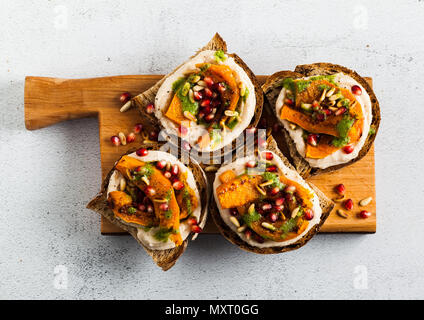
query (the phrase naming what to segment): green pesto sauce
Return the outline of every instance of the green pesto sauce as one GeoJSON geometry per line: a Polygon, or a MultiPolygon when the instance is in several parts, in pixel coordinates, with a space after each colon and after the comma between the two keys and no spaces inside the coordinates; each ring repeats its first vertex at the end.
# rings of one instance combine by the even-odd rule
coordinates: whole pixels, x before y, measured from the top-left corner
{"type": "Polygon", "coordinates": [[[215,52],[214,57],[215,55],[215,60],[218,62],[223,62],[228,58],[225,55],[224,51],[220,50],[219,50],[215,52]]]}
{"type": "Polygon", "coordinates": [[[355,121],[356,120],[349,115],[346,115],[337,123],[336,128],[337,132],[338,131],[340,138],[346,138],[348,134],[349,131],[353,125],[355,121]]]}
{"type": "Polygon", "coordinates": [[[183,199],[185,202],[187,209],[188,214],[189,216],[192,215],[192,207],[190,195],[187,189],[185,188],[183,192],[183,199]]]}
{"type": "Polygon", "coordinates": [[[175,234],[179,232],[178,231],[170,229],[165,229],[161,228],[154,234],[154,238],[159,241],[163,242],[167,242],[171,234],[175,234]]]}
{"type": "Polygon", "coordinates": [[[292,218],[287,221],[287,222],[280,227],[280,231],[282,231],[282,233],[281,238],[283,239],[287,236],[289,232],[293,231],[297,225],[299,217],[299,216],[294,217],[296,218],[292,218]]]}
{"type": "Polygon", "coordinates": [[[280,181],[279,177],[276,173],[266,172],[262,175],[262,176],[264,180],[271,181],[273,181],[273,185],[272,183],[271,187],[277,187],[281,189],[282,189],[286,186],[280,181]]]}

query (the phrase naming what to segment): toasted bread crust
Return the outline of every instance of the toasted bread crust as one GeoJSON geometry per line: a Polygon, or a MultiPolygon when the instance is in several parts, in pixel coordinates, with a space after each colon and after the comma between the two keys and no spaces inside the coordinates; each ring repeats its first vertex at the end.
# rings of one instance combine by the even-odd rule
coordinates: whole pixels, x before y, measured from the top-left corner
{"type": "MultiPolygon", "coordinates": [[[[126,224],[116,218],[107,201],[107,190],[110,178],[114,171],[114,167],[108,174],[102,184],[101,191],[86,207],[100,214],[113,224],[126,231],[134,237],[137,241],[153,259],[155,263],[165,271],[169,270],[173,266],[174,266],[179,257],[184,253],[188,243],[188,238],[178,247],[172,249],[162,250],[152,250],[145,246],[137,237],[137,228],[126,224]]],[[[210,194],[208,185],[205,174],[201,168],[197,163],[190,161],[188,165],[195,178],[200,195],[200,204],[208,203],[210,194]]],[[[208,210],[207,206],[202,205],[200,224],[202,228],[206,221],[208,210]]],[[[160,150],[161,144],[149,144],[140,146],[140,147],[152,150],[160,150]]],[[[124,154],[121,158],[136,151],[136,149],[133,149],[124,154]]],[[[193,234],[192,239],[196,238],[196,234],[193,234]]],[[[119,162],[120,158],[115,164],[119,162]]]]}
{"type": "MultiPolygon", "coordinates": [[[[255,112],[250,124],[249,127],[256,127],[259,122],[262,113],[263,105],[263,92],[259,83],[254,74],[241,58],[235,54],[229,54],[227,52],[227,44],[217,32],[207,45],[197,51],[188,61],[200,52],[207,50],[222,50],[234,59],[237,64],[243,68],[251,80],[255,88],[256,102],[255,112]]],[[[173,71],[160,80],[152,87],[134,98],[133,101],[137,107],[143,118],[145,118],[154,126],[162,127],[160,121],[152,114],[148,114],[146,111],[146,106],[152,103],[154,103],[157,92],[165,80],[167,78],[176,72],[185,62],[180,65],[173,71]]],[[[236,144],[234,140],[232,147],[233,151],[236,145],[236,144]]],[[[178,142],[181,138],[176,137],[178,142]]]]}
{"type": "Polygon", "coordinates": [[[311,167],[307,161],[298,153],[294,142],[285,128],[281,128],[284,137],[288,147],[292,161],[298,172],[305,178],[309,176],[335,171],[362,159],[368,152],[372,145],[378,132],[380,120],[380,110],[379,103],[369,83],[362,77],[354,71],[339,65],[328,63],[314,63],[316,64],[301,65],[297,66],[294,71],[280,71],[270,76],[262,87],[270,106],[277,118],[279,118],[275,111],[275,106],[276,100],[281,90],[280,84],[283,79],[288,77],[295,78],[299,78],[317,75],[328,75],[340,72],[350,76],[361,84],[369,94],[372,106],[372,113],[373,117],[371,127],[375,129],[375,134],[368,136],[364,144],[357,157],[346,163],[341,164],[322,169],[311,167]]]}
{"type": "MultiPolygon", "coordinates": [[[[238,234],[231,229],[223,220],[220,213],[213,196],[211,198],[210,213],[221,234],[229,241],[246,251],[261,254],[274,254],[281,253],[297,249],[304,245],[317,233],[327,218],[334,207],[334,203],[323,194],[320,190],[310,183],[309,184],[316,193],[319,199],[322,212],[320,223],[315,226],[303,237],[295,243],[286,246],[263,248],[252,246],[240,238],[238,234]]],[[[270,136],[267,141],[268,145],[267,149],[271,150],[279,156],[286,166],[293,170],[296,170],[284,156],[279,149],[274,139],[270,136]]]]}

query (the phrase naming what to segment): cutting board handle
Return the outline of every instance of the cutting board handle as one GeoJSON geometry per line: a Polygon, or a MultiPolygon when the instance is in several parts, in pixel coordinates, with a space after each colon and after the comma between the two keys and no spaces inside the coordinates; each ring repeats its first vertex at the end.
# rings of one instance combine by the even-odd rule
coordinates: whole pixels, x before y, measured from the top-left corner
{"type": "Polygon", "coordinates": [[[65,79],[41,77],[34,77],[28,76],[25,80],[25,125],[28,130],[34,130],[46,127],[66,120],[97,116],[98,109],[87,105],[87,100],[84,93],[84,85],[86,80],[73,79],[65,79]]]}

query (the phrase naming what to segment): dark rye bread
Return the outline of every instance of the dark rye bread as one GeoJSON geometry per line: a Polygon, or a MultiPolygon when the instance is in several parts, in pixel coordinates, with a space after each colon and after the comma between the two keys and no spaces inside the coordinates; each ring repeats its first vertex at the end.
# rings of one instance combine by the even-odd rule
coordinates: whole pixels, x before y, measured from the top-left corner
{"type": "MultiPolygon", "coordinates": [[[[186,239],[181,246],[172,249],[162,250],[152,250],[145,246],[137,237],[137,229],[124,223],[120,220],[116,218],[113,212],[110,208],[107,201],[107,190],[110,178],[114,170],[113,168],[107,176],[102,185],[101,191],[87,206],[87,208],[99,213],[113,224],[126,231],[134,237],[137,241],[153,259],[155,263],[165,271],[174,266],[177,260],[184,252],[187,246],[189,237],[186,239]]],[[[201,215],[198,223],[203,227],[206,221],[208,212],[208,208],[205,204],[209,202],[210,191],[205,174],[199,165],[193,161],[190,161],[187,165],[192,172],[201,198],[198,204],[202,205],[201,215]]],[[[145,148],[149,150],[160,150],[161,146],[160,144],[150,144],[146,145],[142,145],[141,148],[145,148]]],[[[136,151],[136,149],[128,151],[125,155],[130,154],[136,151]]],[[[193,234],[192,238],[193,240],[198,234],[193,234]]],[[[116,165],[122,157],[114,164],[116,165]]]]}
{"type": "MultiPolygon", "coordinates": [[[[286,246],[263,248],[253,246],[247,243],[239,237],[237,233],[232,230],[222,219],[215,199],[211,199],[210,213],[221,234],[228,240],[242,249],[246,251],[261,254],[274,254],[281,253],[297,249],[304,245],[317,233],[327,218],[334,207],[334,203],[328,198],[316,187],[312,183],[307,183],[316,193],[319,199],[322,212],[320,223],[314,226],[311,230],[295,243],[286,246]]],[[[279,149],[274,139],[270,136],[267,140],[268,144],[267,149],[278,155],[286,166],[292,170],[296,171],[279,149]]],[[[237,159],[233,159],[234,162],[237,159]]]]}
{"type": "Polygon", "coordinates": [[[371,127],[375,129],[375,134],[369,135],[364,145],[356,158],[346,163],[341,164],[322,169],[311,167],[307,161],[301,156],[297,150],[294,142],[287,131],[283,127],[281,130],[288,147],[293,163],[299,173],[305,178],[309,176],[335,171],[351,164],[361,159],[367,154],[373,143],[378,131],[380,120],[380,110],[379,103],[371,87],[367,81],[354,71],[339,65],[327,63],[314,63],[316,64],[301,65],[297,66],[294,71],[280,71],[270,76],[262,87],[267,99],[274,114],[275,114],[278,120],[280,115],[276,115],[276,111],[275,106],[277,98],[281,90],[281,81],[285,78],[299,78],[320,75],[329,75],[341,72],[351,77],[363,86],[369,95],[372,105],[372,113],[373,117],[371,127]]]}
{"type": "MultiPolygon", "coordinates": [[[[154,114],[150,114],[146,112],[146,106],[155,102],[155,98],[158,91],[165,79],[172,75],[183,65],[198,54],[199,52],[207,50],[221,50],[234,59],[237,64],[242,67],[249,77],[255,87],[256,103],[255,111],[249,127],[256,127],[259,122],[262,112],[264,99],[262,90],[260,85],[254,74],[241,58],[234,54],[227,54],[227,44],[217,32],[209,42],[209,43],[197,51],[195,55],[191,56],[189,60],[180,65],[173,71],[157,82],[154,86],[133,98],[133,101],[144,119],[146,119],[154,126],[162,128],[160,120],[156,118],[154,114]]],[[[232,151],[235,147],[235,142],[234,140],[232,151]]],[[[177,145],[181,145],[180,141],[177,145]]],[[[176,137],[178,141],[179,137],[176,137]]]]}

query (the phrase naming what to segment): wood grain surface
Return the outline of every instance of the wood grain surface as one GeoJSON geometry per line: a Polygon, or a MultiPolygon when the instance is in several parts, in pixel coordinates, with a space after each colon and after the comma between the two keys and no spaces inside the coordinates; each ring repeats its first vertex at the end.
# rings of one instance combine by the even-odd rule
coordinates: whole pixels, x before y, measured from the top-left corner
{"type": "MultiPolygon", "coordinates": [[[[137,110],[132,109],[124,113],[119,112],[121,105],[118,97],[124,92],[129,92],[134,96],[150,87],[163,76],[157,75],[135,75],[133,76],[121,76],[85,79],[63,79],[39,77],[27,77],[25,84],[25,125],[28,130],[34,130],[46,127],[67,120],[89,117],[98,117],[99,125],[101,163],[103,179],[121,154],[141,143],[141,139],[138,135],[136,142],[125,146],[116,147],[111,144],[110,137],[122,131],[126,134],[132,131],[135,124],[144,122],[137,110]]],[[[319,188],[330,198],[337,197],[333,190],[335,185],[342,183],[347,187],[347,196],[353,199],[355,205],[347,219],[338,216],[336,210],[342,206],[338,203],[322,228],[320,232],[357,232],[372,233],[376,231],[375,173],[374,156],[374,148],[372,148],[366,157],[352,165],[335,172],[315,177],[308,180],[319,188]],[[373,200],[366,208],[359,207],[358,203],[362,198],[373,196],[373,200]],[[373,213],[369,219],[361,219],[357,215],[363,208],[373,213]]],[[[102,218],[101,225],[101,234],[121,234],[122,231],[102,218]]],[[[205,229],[205,233],[216,233],[218,229],[210,218],[205,229]]],[[[261,84],[266,80],[267,76],[257,76],[261,84]]],[[[272,117],[266,111],[262,117],[272,117]]],[[[99,188],[102,181],[99,176],[99,188]]],[[[153,129],[146,125],[147,130],[153,129]]],[[[370,83],[372,79],[366,78],[370,83]]]]}

